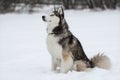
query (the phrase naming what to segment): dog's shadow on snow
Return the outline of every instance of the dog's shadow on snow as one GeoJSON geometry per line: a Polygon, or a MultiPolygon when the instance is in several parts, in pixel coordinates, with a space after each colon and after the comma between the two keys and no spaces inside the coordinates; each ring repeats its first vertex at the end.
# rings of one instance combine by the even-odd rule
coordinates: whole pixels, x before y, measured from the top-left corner
{"type": "Polygon", "coordinates": [[[54,73],[56,72],[52,72],[50,68],[46,67],[37,67],[33,69],[35,73],[40,73],[45,74],[54,73]]]}

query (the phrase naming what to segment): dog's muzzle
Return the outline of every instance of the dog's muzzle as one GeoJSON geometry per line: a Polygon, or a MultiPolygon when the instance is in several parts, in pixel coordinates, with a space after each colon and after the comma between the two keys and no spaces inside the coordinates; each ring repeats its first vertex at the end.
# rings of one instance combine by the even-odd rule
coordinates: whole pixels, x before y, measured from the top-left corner
{"type": "Polygon", "coordinates": [[[43,21],[47,21],[45,19],[45,16],[42,16],[43,21]]]}

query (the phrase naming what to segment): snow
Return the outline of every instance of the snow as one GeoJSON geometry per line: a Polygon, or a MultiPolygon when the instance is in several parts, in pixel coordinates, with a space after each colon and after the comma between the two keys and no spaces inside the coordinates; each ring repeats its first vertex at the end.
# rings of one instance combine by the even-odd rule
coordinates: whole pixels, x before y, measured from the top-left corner
{"type": "Polygon", "coordinates": [[[119,61],[120,56],[119,51],[120,53],[120,37],[119,39],[120,33],[120,11],[117,10],[113,11],[109,10],[105,11],[98,11],[98,12],[86,10],[81,11],[77,10],[67,10],[69,11],[65,11],[65,17],[70,27],[70,29],[73,33],[81,42],[87,56],[91,58],[93,56],[100,52],[105,54],[110,57],[112,64],[112,66],[110,70],[104,70],[99,68],[95,68],[87,72],[75,72],[77,71],[70,72],[66,73],[68,74],[59,73],[55,73],[51,71],[51,57],[47,50],[46,43],[46,35],[47,37],[46,29],[46,25],[47,24],[42,21],[41,16],[45,14],[44,11],[39,13],[29,14],[17,14],[13,13],[5,14],[0,14],[0,80],[120,80],[119,73],[120,75],[120,59],[119,61]]]}

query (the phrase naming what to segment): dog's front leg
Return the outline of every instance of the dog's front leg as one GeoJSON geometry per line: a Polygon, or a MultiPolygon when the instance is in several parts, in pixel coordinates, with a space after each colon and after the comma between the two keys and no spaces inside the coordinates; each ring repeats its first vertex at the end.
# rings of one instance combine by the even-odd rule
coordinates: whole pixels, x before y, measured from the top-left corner
{"type": "Polygon", "coordinates": [[[56,61],[57,63],[56,58],[52,57],[52,66],[51,70],[54,71],[56,71],[57,65],[56,61]]]}
{"type": "Polygon", "coordinates": [[[61,61],[60,72],[63,73],[67,73],[70,69],[71,71],[71,69],[73,65],[73,59],[71,55],[69,54],[71,53],[64,52],[62,56],[63,56],[62,60],[61,61]]]}

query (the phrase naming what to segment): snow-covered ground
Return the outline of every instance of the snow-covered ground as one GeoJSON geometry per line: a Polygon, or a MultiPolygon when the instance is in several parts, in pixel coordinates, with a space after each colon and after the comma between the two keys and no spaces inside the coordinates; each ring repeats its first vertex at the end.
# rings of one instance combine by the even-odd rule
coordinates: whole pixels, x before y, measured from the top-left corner
{"type": "Polygon", "coordinates": [[[120,11],[108,11],[110,10],[105,11],[101,11],[97,12],[88,10],[80,11],[68,10],[70,11],[65,11],[65,16],[68,23],[70,27],[70,29],[73,33],[81,42],[86,53],[88,57],[91,57],[100,52],[105,54],[110,57],[112,64],[112,68],[109,70],[105,70],[97,68],[92,69],[90,72],[78,72],[72,71],[74,72],[68,72],[67,74],[57,73],[51,72],[51,57],[48,52],[46,46],[46,25],[47,24],[42,21],[41,16],[45,14],[44,12],[37,13],[33,14],[13,14],[15,13],[7,14],[1,14],[0,17],[0,80],[120,80],[120,50],[120,11]]]}

